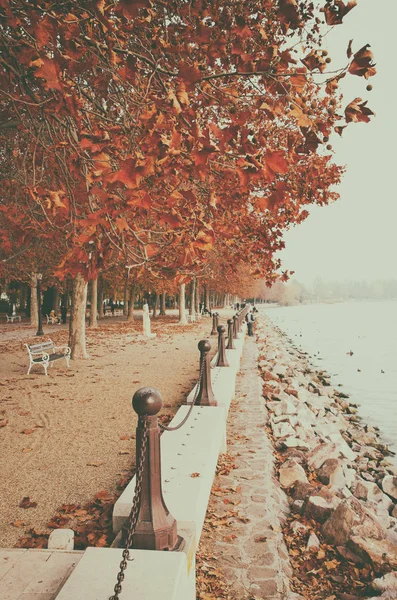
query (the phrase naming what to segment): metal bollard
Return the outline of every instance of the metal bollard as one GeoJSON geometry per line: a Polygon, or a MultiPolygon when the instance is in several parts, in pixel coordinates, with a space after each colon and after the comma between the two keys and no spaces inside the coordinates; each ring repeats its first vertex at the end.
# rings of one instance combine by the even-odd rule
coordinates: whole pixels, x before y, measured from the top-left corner
{"type": "Polygon", "coordinates": [[[233,339],[238,339],[238,319],[237,315],[234,315],[233,318],[233,339]]]}
{"type": "Polygon", "coordinates": [[[211,382],[211,369],[210,365],[209,352],[211,349],[211,345],[208,339],[204,339],[197,344],[200,351],[200,373],[203,364],[201,379],[200,377],[199,390],[195,403],[196,405],[207,406],[217,406],[217,402],[213,393],[211,382]]]}
{"type": "Polygon", "coordinates": [[[233,319],[228,319],[227,323],[228,325],[228,343],[226,347],[226,348],[230,350],[235,348],[233,341],[233,319]]]}
{"type": "Polygon", "coordinates": [[[222,324],[217,327],[218,333],[218,356],[216,364],[217,367],[230,367],[229,363],[227,359],[225,348],[225,328],[222,324]]]}
{"type": "Polygon", "coordinates": [[[217,326],[216,322],[217,320],[217,313],[214,312],[212,315],[212,329],[210,333],[210,335],[215,335],[217,332],[216,328],[217,326]]]}
{"type": "Polygon", "coordinates": [[[219,317],[220,317],[219,313],[215,313],[216,318],[215,319],[216,330],[218,331],[219,321],[219,317]]]}
{"type": "MultiPolygon", "coordinates": [[[[177,522],[168,509],[165,503],[162,492],[161,472],[160,433],[157,416],[162,406],[162,399],[158,389],[147,387],[143,387],[136,391],[132,401],[133,407],[138,416],[138,423],[136,431],[136,465],[138,465],[142,446],[142,435],[145,419],[147,423],[147,442],[145,459],[143,464],[141,500],[139,507],[138,519],[132,539],[132,548],[152,550],[177,550],[181,545],[184,539],[177,535],[177,522]]],[[[139,472],[136,476],[137,485],[139,472]]]]}

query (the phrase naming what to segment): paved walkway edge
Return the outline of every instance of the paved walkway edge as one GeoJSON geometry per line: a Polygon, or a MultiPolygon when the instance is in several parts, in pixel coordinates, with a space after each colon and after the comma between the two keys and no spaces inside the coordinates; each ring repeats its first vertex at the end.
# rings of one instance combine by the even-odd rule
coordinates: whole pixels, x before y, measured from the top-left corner
{"type": "Polygon", "coordinates": [[[234,458],[236,467],[227,475],[218,475],[215,481],[215,490],[220,489],[220,496],[214,495],[210,510],[217,515],[222,511],[231,517],[226,529],[212,538],[211,543],[214,555],[218,557],[217,566],[221,568],[229,583],[234,600],[292,600],[300,597],[290,591],[289,580],[292,572],[282,534],[281,528],[289,509],[287,499],[274,476],[274,462],[273,447],[266,433],[268,414],[262,395],[262,381],[257,371],[258,348],[253,338],[247,338],[241,365],[241,373],[237,379],[236,398],[232,403],[227,426],[228,451],[234,458]],[[229,489],[231,494],[222,494],[229,489]]]}

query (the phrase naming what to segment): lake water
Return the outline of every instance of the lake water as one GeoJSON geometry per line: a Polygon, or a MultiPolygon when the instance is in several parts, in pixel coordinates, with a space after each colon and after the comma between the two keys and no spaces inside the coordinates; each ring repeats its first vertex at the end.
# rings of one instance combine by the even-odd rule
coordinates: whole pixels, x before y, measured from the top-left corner
{"type": "Polygon", "coordinates": [[[393,451],[397,453],[397,301],[351,301],[331,304],[313,304],[288,307],[262,307],[273,322],[281,329],[286,332],[295,345],[310,355],[311,364],[327,371],[332,377],[332,385],[336,387],[341,384],[337,389],[349,394],[351,401],[359,405],[359,413],[366,423],[379,427],[384,441],[388,443],[393,451]]]}

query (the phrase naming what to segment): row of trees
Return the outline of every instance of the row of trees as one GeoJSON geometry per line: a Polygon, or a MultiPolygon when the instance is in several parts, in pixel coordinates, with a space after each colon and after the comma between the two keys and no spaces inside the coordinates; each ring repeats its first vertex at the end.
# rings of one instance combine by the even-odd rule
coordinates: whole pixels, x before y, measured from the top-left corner
{"type": "Polygon", "coordinates": [[[88,280],[92,280],[94,296],[98,274],[119,279],[132,293],[137,285],[160,294],[173,286],[199,282],[220,292],[233,292],[231,281],[238,287],[261,275],[270,285],[278,277],[289,278],[274,254],[283,248],[283,231],[307,217],[306,204],[326,204],[338,197],[334,189],[344,170],[333,163],[329,136],[341,133],[349,122],[368,122],[372,112],[359,97],[344,105],[338,91],[339,82],[348,74],[369,78],[376,73],[368,45],[354,53],[350,43],[345,66],[326,72],[331,59],[321,47],[327,28],[338,25],[357,3],[338,0],[304,3],[293,0],[263,0],[225,1],[93,0],[50,2],[43,0],[0,0],[0,174],[1,178],[0,227],[1,277],[33,282],[40,272],[49,286],[69,276],[73,281],[73,303],[70,341],[74,357],[85,356],[84,321],[88,280]]]}

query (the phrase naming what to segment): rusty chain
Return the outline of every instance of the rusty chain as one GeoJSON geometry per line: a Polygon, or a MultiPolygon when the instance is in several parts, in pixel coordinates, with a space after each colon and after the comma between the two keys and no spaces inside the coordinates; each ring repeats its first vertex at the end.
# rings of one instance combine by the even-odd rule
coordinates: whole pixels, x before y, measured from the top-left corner
{"type": "Polygon", "coordinates": [[[114,593],[108,600],[119,600],[122,589],[122,583],[125,577],[125,571],[128,565],[127,561],[130,560],[129,550],[131,546],[133,535],[135,531],[139,513],[141,498],[144,462],[146,458],[147,444],[147,420],[145,416],[143,425],[140,455],[136,471],[136,481],[134,497],[129,517],[128,532],[125,547],[122,554],[122,559],[119,572],[117,576],[117,582],[114,588],[114,593]]]}
{"type": "Polygon", "coordinates": [[[200,370],[199,377],[194,396],[190,407],[187,414],[183,419],[177,426],[173,427],[169,427],[158,422],[159,427],[164,431],[175,431],[181,428],[187,421],[191,415],[200,390],[200,385],[202,381],[203,374],[205,365],[205,360],[204,355],[200,355],[200,370]]]}

